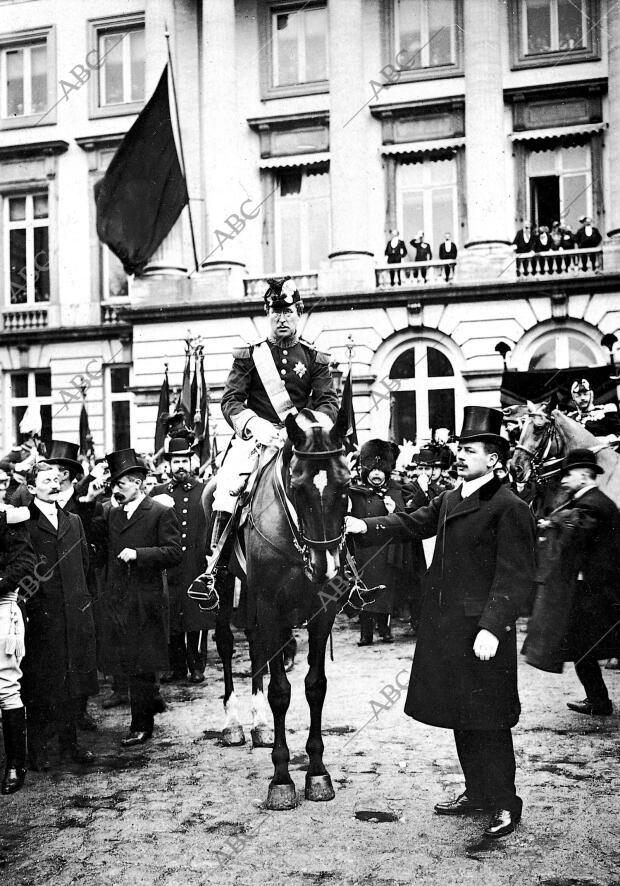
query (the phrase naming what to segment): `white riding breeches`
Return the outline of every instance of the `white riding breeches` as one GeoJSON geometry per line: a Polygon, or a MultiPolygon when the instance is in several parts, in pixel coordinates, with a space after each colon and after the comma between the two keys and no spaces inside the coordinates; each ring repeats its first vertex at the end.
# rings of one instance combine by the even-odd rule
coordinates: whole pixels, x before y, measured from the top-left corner
{"type": "Polygon", "coordinates": [[[22,674],[20,663],[24,655],[24,626],[21,612],[16,602],[4,600],[0,602],[0,710],[7,710],[23,707],[20,692],[20,681],[22,674]]]}
{"type": "Polygon", "coordinates": [[[236,435],[232,440],[231,445],[217,474],[217,480],[213,503],[213,510],[231,513],[234,509],[237,497],[248,477],[254,469],[258,456],[257,445],[253,439],[244,440],[236,435]]]}

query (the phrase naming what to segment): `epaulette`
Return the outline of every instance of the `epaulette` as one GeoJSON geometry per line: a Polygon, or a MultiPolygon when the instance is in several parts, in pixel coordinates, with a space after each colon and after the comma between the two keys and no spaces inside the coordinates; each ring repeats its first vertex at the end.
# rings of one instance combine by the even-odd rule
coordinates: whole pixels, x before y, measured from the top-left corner
{"type": "Polygon", "coordinates": [[[322,364],[329,365],[331,361],[331,356],[329,353],[320,351],[316,348],[316,346],[305,340],[301,338],[298,340],[306,347],[314,353],[316,363],[322,364]]]}
{"type": "Polygon", "coordinates": [[[608,403],[602,405],[603,412],[608,413],[617,413],[618,409],[616,405],[612,403],[608,403]]]}
{"type": "Polygon", "coordinates": [[[246,346],[244,347],[237,347],[233,348],[232,354],[234,359],[249,359],[251,355],[251,346],[246,346]]]}

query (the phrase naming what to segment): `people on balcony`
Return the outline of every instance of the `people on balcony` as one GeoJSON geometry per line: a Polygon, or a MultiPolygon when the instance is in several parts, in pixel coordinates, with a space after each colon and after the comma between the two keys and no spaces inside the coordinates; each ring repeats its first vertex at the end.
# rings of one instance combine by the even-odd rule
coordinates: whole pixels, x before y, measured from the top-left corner
{"type": "Polygon", "coordinates": [[[450,232],[446,232],[444,240],[439,247],[439,259],[444,261],[449,260],[454,263],[444,265],[445,279],[447,283],[454,274],[458,250],[456,245],[452,240],[450,232]]]}
{"type": "MultiPolygon", "coordinates": [[[[414,254],[413,263],[428,262],[432,260],[432,252],[430,244],[424,238],[424,231],[420,230],[416,238],[413,239],[409,242],[413,249],[414,254]]],[[[426,283],[428,267],[425,264],[419,271],[423,280],[426,283]]],[[[418,278],[418,269],[414,267],[413,275],[416,280],[418,278]]]]}
{"type": "MultiPolygon", "coordinates": [[[[407,251],[405,243],[399,236],[399,231],[394,229],[390,231],[390,239],[387,243],[384,253],[387,258],[387,263],[391,265],[394,264],[400,264],[402,260],[407,257],[407,251]]],[[[394,270],[390,269],[390,286],[394,285],[395,275],[399,286],[401,283],[401,269],[394,270]]]]}
{"type": "MultiPolygon", "coordinates": [[[[539,232],[534,241],[534,253],[548,253],[556,248],[550,235],[549,228],[544,225],[539,227],[539,232]]],[[[546,269],[551,274],[554,269],[554,259],[549,256],[545,258],[538,258],[535,262],[535,269],[539,274],[544,274],[546,269]]]]}
{"type": "MultiPolygon", "coordinates": [[[[572,231],[572,227],[568,224],[560,227],[560,235],[559,250],[573,250],[576,248],[575,243],[575,238],[572,231]]],[[[564,268],[567,272],[574,262],[573,256],[564,257],[564,268]]],[[[561,261],[558,259],[558,270],[561,270],[561,261]]]]}
{"type": "MultiPolygon", "coordinates": [[[[593,249],[599,246],[602,241],[602,237],[598,229],[592,225],[592,218],[583,216],[580,220],[582,225],[577,232],[575,239],[578,249],[593,249]]],[[[581,255],[582,270],[587,270],[588,262],[590,258],[592,270],[595,270],[597,265],[597,253],[590,253],[590,255],[581,255]]]]}
{"type": "Polygon", "coordinates": [[[521,258],[522,255],[532,253],[534,248],[534,239],[530,222],[526,220],[522,220],[522,226],[517,232],[512,244],[516,247],[516,273],[518,278],[523,273],[524,276],[528,276],[530,269],[535,273],[535,267],[529,258],[521,258]]]}

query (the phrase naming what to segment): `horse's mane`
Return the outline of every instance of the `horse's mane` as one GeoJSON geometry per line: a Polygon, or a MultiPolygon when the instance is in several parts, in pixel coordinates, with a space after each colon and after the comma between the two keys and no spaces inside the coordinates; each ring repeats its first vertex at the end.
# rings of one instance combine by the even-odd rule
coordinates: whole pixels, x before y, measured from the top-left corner
{"type": "Polygon", "coordinates": [[[595,436],[585,429],[582,425],[556,408],[551,414],[565,442],[567,448],[594,448],[600,445],[600,441],[595,436]]]}

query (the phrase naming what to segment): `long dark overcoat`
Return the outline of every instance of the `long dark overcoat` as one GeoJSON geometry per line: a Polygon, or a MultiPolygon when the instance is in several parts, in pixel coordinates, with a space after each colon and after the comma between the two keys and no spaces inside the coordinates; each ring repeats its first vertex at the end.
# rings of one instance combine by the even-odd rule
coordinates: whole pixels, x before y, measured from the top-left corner
{"type": "Polygon", "coordinates": [[[207,542],[207,528],[205,514],[201,501],[205,485],[194,477],[188,477],[184,482],[173,481],[156,486],[150,495],[168,494],[174,501],[174,509],[180,526],[182,553],[182,560],[178,565],[168,570],[168,581],[170,608],[170,631],[171,635],[192,631],[198,631],[212,627],[213,619],[207,617],[207,613],[199,608],[198,603],[187,596],[187,590],[195,578],[203,572],[206,564],[207,542]]]}
{"type": "Polygon", "coordinates": [[[168,601],[166,569],[179,564],[182,554],[178,523],[174,510],[145,497],[130,517],[122,507],[104,507],[104,514],[93,521],[94,537],[105,560],[101,578],[101,628],[100,667],[107,674],[135,674],[168,669],[168,601]],[[117,558],[124,547],[136,550],[138,559],[127,564],[117,558]]]}
{"type": "Polygon", "coordinates": [[[619,655],[620,646],[620,522],[617,508],[613,501],[596,487],[575,498],[571,498],[548,517],[550,524],[543,532],[540,548],[536,598],[523,651],[529,663],[543,670],[561,673],[565,661],[574,661],[590,650],[600,659],[619,655]]]}
{"type": "Polygon", "coordinates": [[[31,517],[27,524],[37,563],[34,574],[36,585],[26,587],[26,654],[21,666],[24,674],[23,693],[26,704],[34,698],[46,700],[46,704],[63,703],[66,696],[77,697],[98,693],[95,634],[91,594],[86,579],[89,561],[89,552],[82,524],[78,517],[58,509],[58,531],[32,502],[30,506],[31,517]]]}
{"type": "Polygon", "coordinates": [[[497,480],[493,479],[464,500],[458,490],[444,492],[427,506],[408,514],[395,514],[368,520],[368,533],[361,537],[372,545],[382,544],[388,539],[424,538],[437,535],[433,560],[426,574],[420,624],[405,709],[407,714],[424,723],[452,729],[509,729],[519,720],[520,708],[518,692],[515,623],[522,600],[530,593],[535,574],[535,525],[528,507],[497,480]],[[486,629],[500,639],[496,657],[482,662],[474,655],[473,644],[479,629],[486,629]]]}

